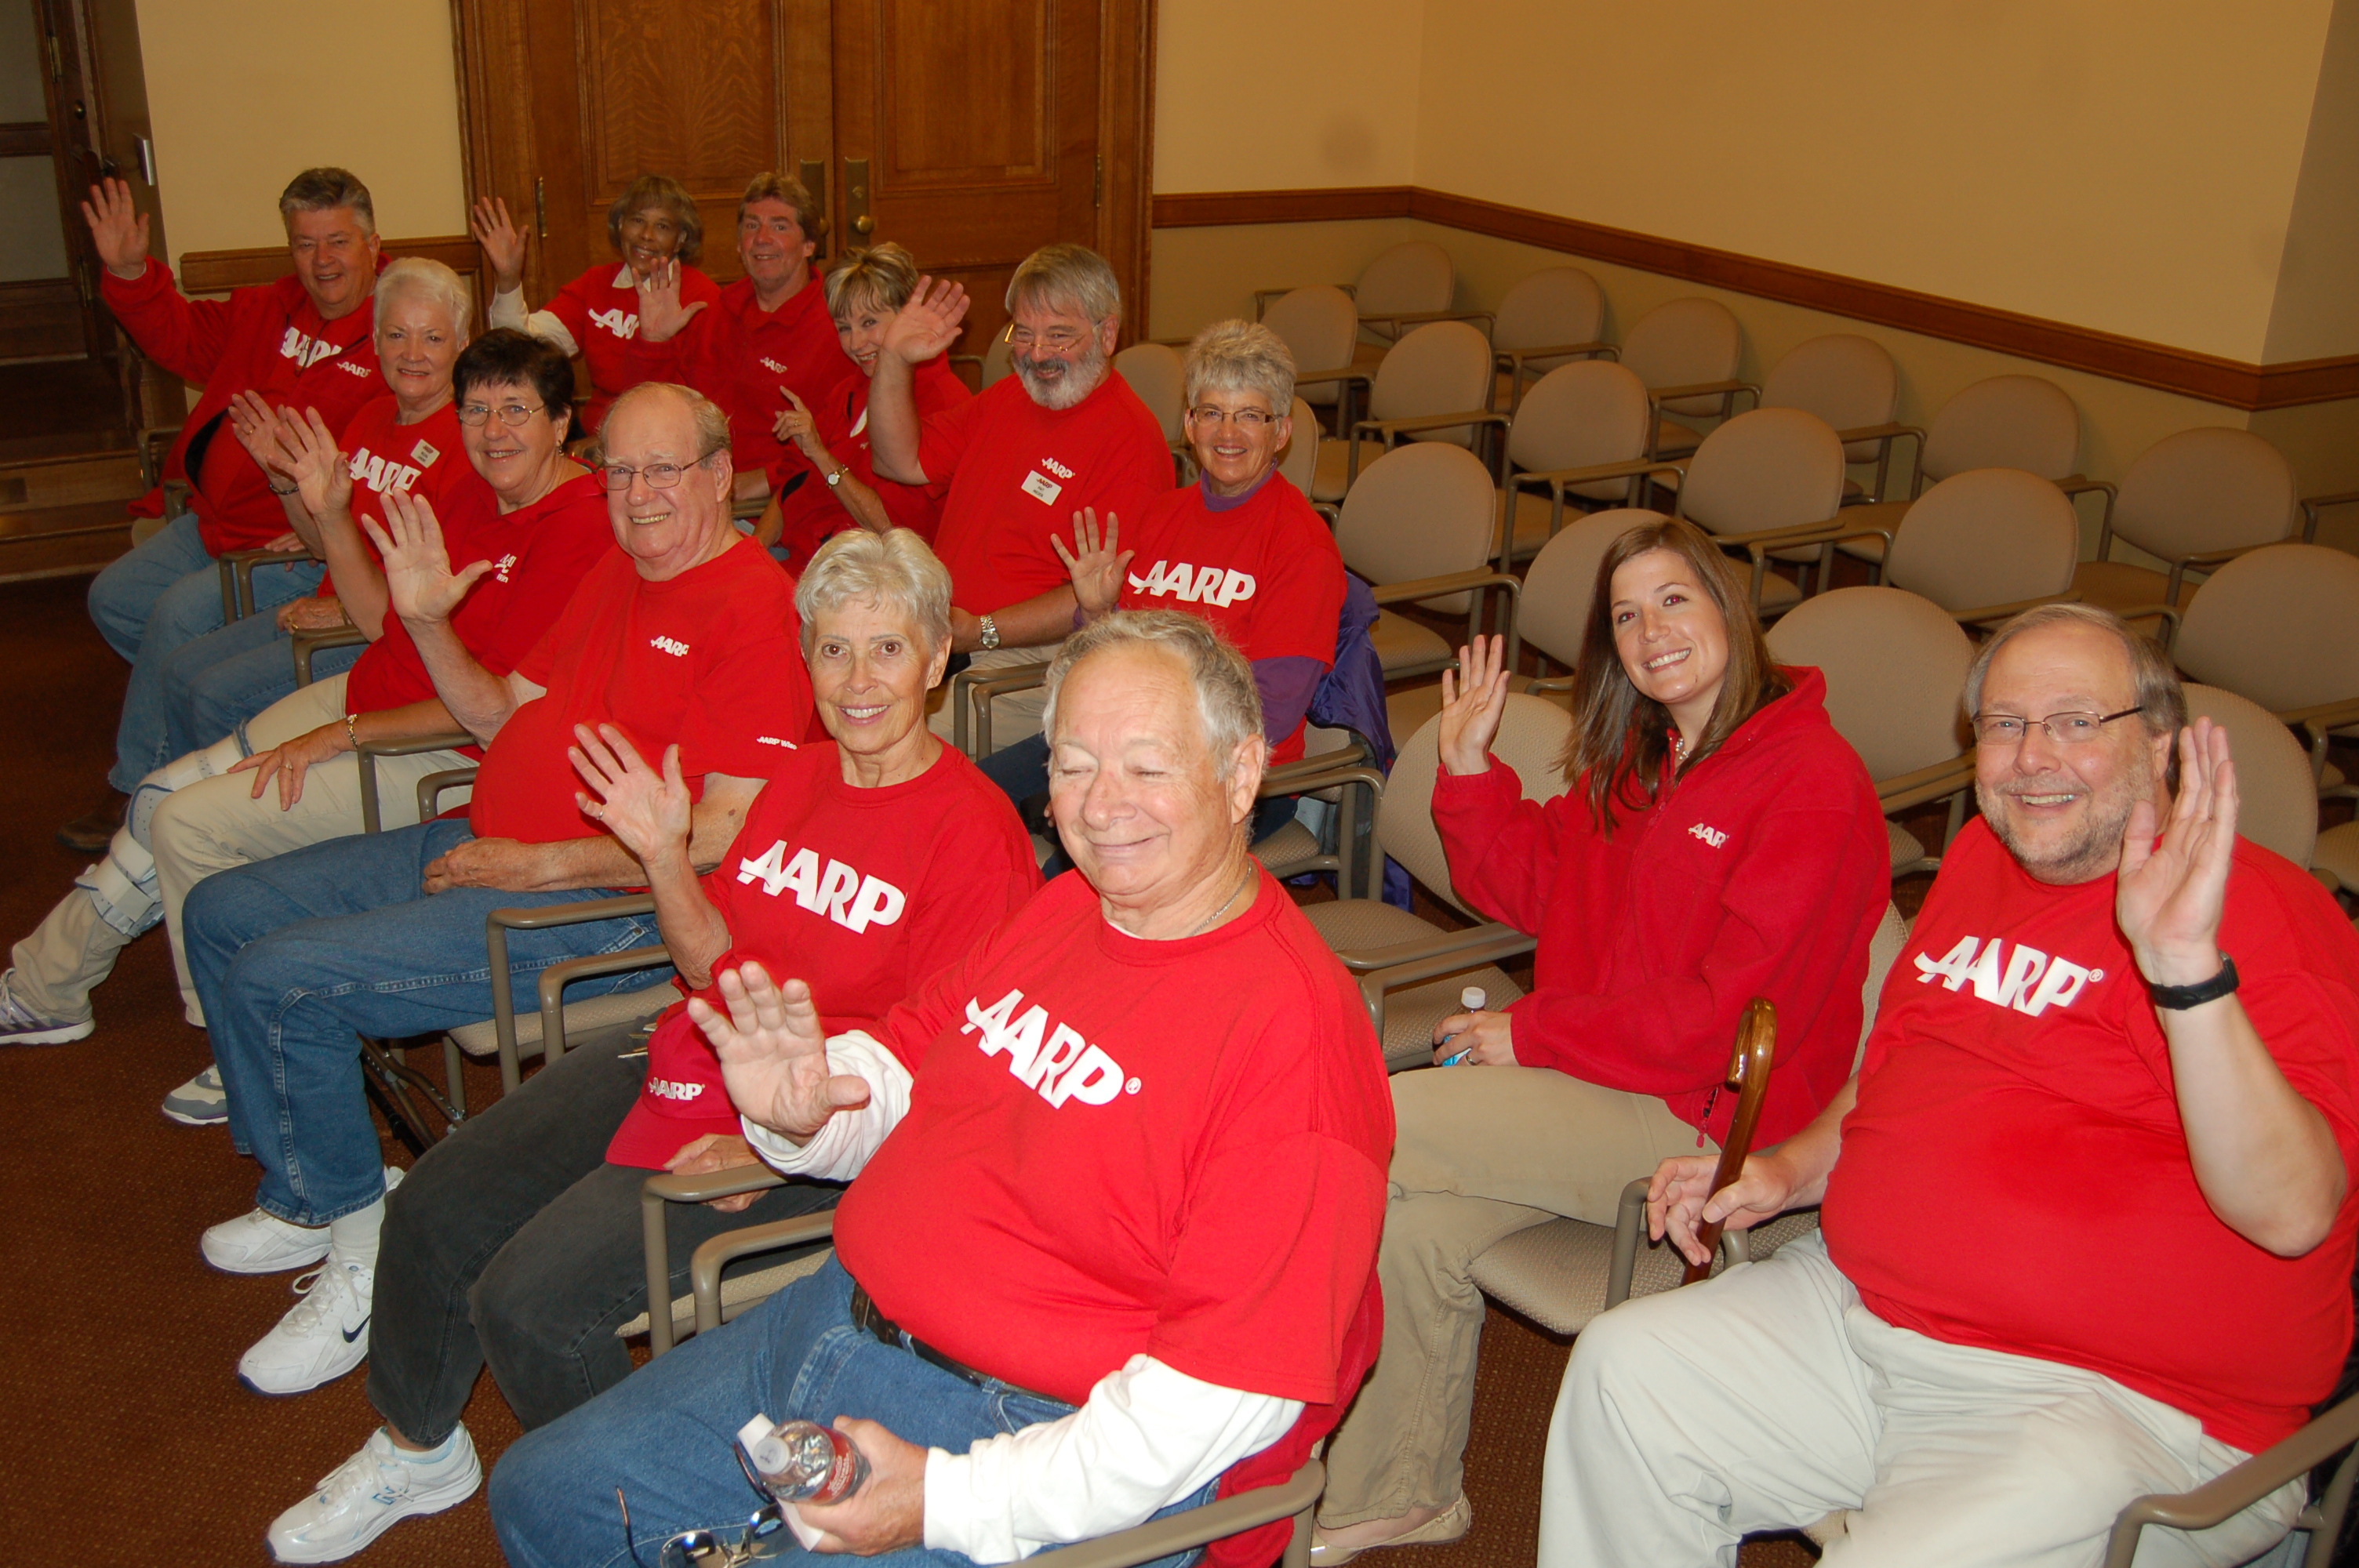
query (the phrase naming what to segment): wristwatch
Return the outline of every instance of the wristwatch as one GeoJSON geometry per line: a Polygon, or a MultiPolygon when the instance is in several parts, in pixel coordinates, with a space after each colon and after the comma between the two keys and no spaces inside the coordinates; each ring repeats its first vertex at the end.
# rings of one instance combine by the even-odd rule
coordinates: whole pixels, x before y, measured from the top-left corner
{"type": "Polygon", "coordinates": [[[827,477],[826,482],[831,489],[836,488],[848,472],[848,465],[839,465],[838,469],[827,477]]]}
{"type": "Polygon", "coordinates": [[[2233,994],[2239,987],[2239,977],[2232,958],[2222,953],[2220,971],[2208,980],[2186,986],[2167,986],[2148,984],[2150,1000],[2155,1007],[2169,1011],[2185,1011],[2233,994]]]}
{"type": "Polygon", "coordinates": [[[980,632],[979,647],[985,651],[995,650],[1001,646],[1001,635],[993,615],[985,614],[979,618],[980,632]]]}

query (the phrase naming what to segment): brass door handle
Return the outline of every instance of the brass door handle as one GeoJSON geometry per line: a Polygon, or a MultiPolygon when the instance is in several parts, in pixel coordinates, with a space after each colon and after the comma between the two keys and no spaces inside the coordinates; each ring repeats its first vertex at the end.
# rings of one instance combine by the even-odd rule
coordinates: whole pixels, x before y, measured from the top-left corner
{"type": "Polygon", "coordinates": [[[845,158],[846,203],[851,214],[850,226],[853,232],[864,237],[875,232],[875,222],[870,211],[870,160],[866,158],[845,158]]]}
{"type": "Polygon", "coordinates": [[[874,232],[875,222],[872,216],[864,213],[853,220],[853,226],[854,232],[864,236],[874,232]]]}

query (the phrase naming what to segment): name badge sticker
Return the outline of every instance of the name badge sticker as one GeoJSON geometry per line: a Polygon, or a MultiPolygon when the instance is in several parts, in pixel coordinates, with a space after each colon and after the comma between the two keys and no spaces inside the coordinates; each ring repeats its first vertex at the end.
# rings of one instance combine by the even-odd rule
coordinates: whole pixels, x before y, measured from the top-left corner
{"type": "Polygon", "coordinates": [[[413,448],[411,457],[421,468],[431,466],[440,455],[438,449],[422,438],[413,448]]]}
{"type": "Polygon", "coordinates": [[[1047,477],[1036,470],[1026,478],[1022,485],[1023,490],[1046,504],[1054,504],[1061,492],[1061,485],[1047,477]]]}

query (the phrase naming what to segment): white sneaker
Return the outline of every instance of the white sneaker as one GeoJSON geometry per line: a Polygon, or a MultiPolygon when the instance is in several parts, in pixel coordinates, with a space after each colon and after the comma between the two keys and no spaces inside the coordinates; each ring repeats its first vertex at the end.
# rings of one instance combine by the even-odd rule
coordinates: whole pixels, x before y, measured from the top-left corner
{"type": "Polygon", "coordinates": [[[481,1485],[482,1466],[463,1425],[454,1432],[449,1454],[430,1464],[393,1445],[382,1429],[374,1433],[361,1450],[320,1483],[312,1496],[280,1515],[266,1532],[270,1555],[281,1563],[310,1564],[338,1562],[364,1549],[387,1529],[403,1519],[443,1511],[470,1497],[481,1485]]]}
{"type": "Polygon", "coordinates": [[[59,1044],[78,1041],[92,1034],[95,1022],[88,1017],[78,1020],[48,1018],[40,1014],[15,994],[14,982],[16,972],[13,967],[0,974],[0,1045],[59,1044]]]}
{"type": "Polygon", "coordinates": [[[283,1396],[305,1392],[350,1372],[366,1358],[375,1271],[332,1253],[315,1272],[298,1278],[293,1288],[302,1299],[239,1359],[237,1376],[250,1390],[266,1395],[283,1396]]]}
{"type": "MultiPolygon", "coordinates": [[[[263,1274],[307,1268],[327,1258],[331,1244],[328,1227],[299,1227],[256,1208],[245,1215],[207,1228],[201,1240],[201,1250],[207,1263],[223,1271],[241,1274],[263,1274]]],[[[386,1166],[385,1170],[386,1192],[397,1188],[406,1173],[399,1167],[386,1166]]]]}

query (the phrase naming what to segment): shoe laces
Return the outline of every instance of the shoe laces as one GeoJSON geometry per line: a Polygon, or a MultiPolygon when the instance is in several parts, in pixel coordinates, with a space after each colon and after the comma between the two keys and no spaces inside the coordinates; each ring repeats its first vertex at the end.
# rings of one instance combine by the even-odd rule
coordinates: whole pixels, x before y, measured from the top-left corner
{"type": "Polygon", "coordinates": [[[336,1326],[341,1333],[340,1320],[346,1306],[358,1303],[359,1281],[354,1276],[372,1276],[374,1271],[342,1261],[332,1255],[320,1267],[297,1277],[291,1288],[302,1300],[288,1313],[282,1325],[294,1333],[308,1335],[324,1325],[336,1326]]]}
{"type": "Polygon", "coordinates": [[[14,968],[0,974],[0,1023],[12,1028],[37,1026],[47,1022],[35,1015],[21,1000],[15,996],[13,989],[14,968]]]}
{"type": "Polygon", "coordinates": [[[318,1485],[320,1500],[332,1510],[363,1494],[384,1494],[396,1498],[408,1491],[409,1465],[381,1433],[374,1433],[363,1448],[318,1485]]]}

